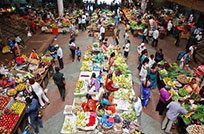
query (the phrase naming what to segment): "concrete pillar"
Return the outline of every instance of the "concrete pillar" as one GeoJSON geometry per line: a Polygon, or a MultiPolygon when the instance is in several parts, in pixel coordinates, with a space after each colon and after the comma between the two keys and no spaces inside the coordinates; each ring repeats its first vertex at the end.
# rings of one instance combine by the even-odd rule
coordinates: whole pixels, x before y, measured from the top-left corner
{"type": "Polygon", "coordinates": [[[58,11],[59,17],[62,17],[64,15],[64,11],[63,0],[57,0],[58,7],[58,11]]]}

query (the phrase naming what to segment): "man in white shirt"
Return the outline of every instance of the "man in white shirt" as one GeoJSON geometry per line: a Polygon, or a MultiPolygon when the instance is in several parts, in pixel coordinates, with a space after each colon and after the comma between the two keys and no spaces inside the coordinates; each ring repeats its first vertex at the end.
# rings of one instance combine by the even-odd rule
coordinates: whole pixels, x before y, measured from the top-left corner
{"type": "Polygon", "coordinates": [[[139,97],[135,96],[133,99],[133,109],[136,114],[138,121],[139,124],[141,124],[141,119],[142,109],[142,105],[141,101],[139,97]]]}
{"type": "Polygon", "coordinates": [[[55,46],[57,50],[57,56],[60,68],[63,69],[64,68],[63,59],[63,52],[61,46],[60,48],[58,44],[55,45],[55,46]]]}
{"type": "Polygon", "coordinates": [[[137,51],[139,55],[140,56],[142,52],[142,51],[146,49],[145,44],[143,41],[140,46],[139,44],[138,48],[137,46],[137,51]]]}
{"type": "Polygon", "coordinates": [[[128,57],[130,44],[130,40],[127,40],[125,46],[123,47],[124,49],[124,57],[127,58],[128,57]]]}
{"type": "Polygon", "coordinates": [[[21,36],[15,35],[15,41],[19,44],[23,43],[24,44],[23,40],[19,37],[21,36]]]}
{"type": "Polygon", "coordinates": [[[103,42],[105,35],[105,29],[103,25],[103,23],[100,29],[100,33],[101,39],[103,42]]]}
{"type": "Polygon", "coordinates": [[[82,15],[81,24],[82,22],[82,31],[85,31],[86,29],[86,15],[82,15]]]}
{"type": "Polygon", "coordinates": [[[195,36],[197,37],[195,37],[197,41],[197,42],[201,41],[202,37],[202,32],[201,32],[197,35],[195,36]]]}
{"type": "Polygon", "coordinates": [[[169,35],[172,29],[173,24],[172,23],[170,19],[167,25],[168,35],[169,35]]]}
{"type": "Polygon", "coordinates": [[[154,22],[154,20],[155,19],[151,18],[149,20],[150,27],[151,25],[151,30],[152,30],[154,22]]]}
{"type": "Polygon", "coordinates": [[[152,47],[157,47],[158,43],[159,32],[158,29],[155,29],[153,32],[153,38],[152,47]]]}
{"type": "Polygon", "coordinates": [[[197,46],[195,45],[191,45],[193,46],[189,47],[189,49],[191,52],[191,56],[192,56],[194,61],[197,63],[196,57],[195,56],[195,52],[197,48],[197,46]]]}
{"type": "Polygon", "coordinates": [[[145,40],[148,44],[148,38],[147,40],[148,36],[148,26],[145,26],[145,28],[143,34],[143,43],[145,40]]]}

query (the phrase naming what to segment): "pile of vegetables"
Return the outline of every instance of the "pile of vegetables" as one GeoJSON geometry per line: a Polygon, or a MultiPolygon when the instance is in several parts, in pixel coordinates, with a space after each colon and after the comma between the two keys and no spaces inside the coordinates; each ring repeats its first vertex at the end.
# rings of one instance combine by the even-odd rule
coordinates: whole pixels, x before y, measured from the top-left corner
{"type": "Polygon", "coordinates": [[[164,78],[168,76],[168,72],[164,69],[163,69],[159,71],[160,75],[164,78]]]}
{"type": "Polygon", "coordinates": [[[181,88],[178,90],[178,94],[182,97],[185,97],[189,95],[187,91],[185,90],[187,89],[181,88]]]}
{"type": "Polygon", "coordinates": [[[137,117],[136,116],[135,112],[133,110],[129,113],[131,114],[125,113],[124,112],[121,116],[124,120],[128,120],[132,121],[136,120],[137,117]]]}

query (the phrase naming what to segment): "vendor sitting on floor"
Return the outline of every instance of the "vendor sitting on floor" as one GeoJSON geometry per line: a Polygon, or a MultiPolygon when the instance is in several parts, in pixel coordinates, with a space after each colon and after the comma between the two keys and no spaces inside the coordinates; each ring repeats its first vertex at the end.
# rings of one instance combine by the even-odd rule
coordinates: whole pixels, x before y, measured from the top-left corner
{"type": "Polygon", "coordinates": [[[89,91],[94,85],[95,89],[94,87],[94,92],[99,92],[100,86],[100,82],[97,80],[96,75],[95,73],[92,73],[91,80],[88,86],[89,91]]]}
{"type": "Polygon", "coordinates": [[[39,59],[38,55],[36,51],[36,49],[33,49],[29,57],[28,62],[34,64],[38,64],[39,63],[39,59]]]}
{"type": "Polygon", "coordinates": [[[192,79],[189,84],[192,89],[192,91],[188,91],[186,92],[196,93],[194,94],[199,94],[200,91],[199,84],[196,79],[197,78],[192,78],[192,79]]]}
{"type": "Polygon", "coordinates": [[[90,94],[86,94],[86,96],[87,102],[83,102],[82,105],[82,109],[83,107],[84,112],[90,112],[88,111],[92,112],[90,111],[95,112],[96,112],[96,101],[92,99],[91,95],[90,94]]]}
{"type": "Polygon", "coordinates": [[[112,74],[108,74],[106,80],[105,85],[106,89],[110,92],[116,91],[119,89],[117,88],[116,88],[113,82],[112,78],[112,74]]]}
{"type": "Polygon", "coordinates": [[[109,60],[109,70],[112,69],[110,68],[114,66],[115,55],[114,51],[113,53],[111,53],[109,60]]]}
{"type": "Polygon", "coordinates": [[[103,94],[100,98],[100,104],[101,104],[105,105],[105,109],[111,111],[113,113],[117,112],[116,111],[115,106],[115,104],[113,104],[113,95],[111,95],[111,92],[107,92],[103,94]]]}
{"type": "Polygon", "coordinates": [[[15,88],[15,81],[13,80],[9,81],[7,77],[6,79],[6,76],[2,74],[0,74],[0,86],[3,88],[11,88],[9,87],[15,88]]]}

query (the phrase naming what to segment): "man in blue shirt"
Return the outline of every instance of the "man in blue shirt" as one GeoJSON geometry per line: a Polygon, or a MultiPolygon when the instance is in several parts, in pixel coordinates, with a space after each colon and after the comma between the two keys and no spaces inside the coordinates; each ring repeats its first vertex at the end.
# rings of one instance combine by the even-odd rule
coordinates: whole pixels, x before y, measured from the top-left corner
{"type": "Polygon", "coordinates": [[[27,99],[26,97],[26,101],[28,105],[28,107],[26,111],[26,112],[30,117],[30,121],[33,128],[35,132],[35,134],[39,134],[39,131],[37,126],[35,122],[37,120],[41,128],[43,127],[42,123],[39,117],[38,116],[39,108],[38,101],[34,98],[32,99],[28,97],[27,99]]]}

